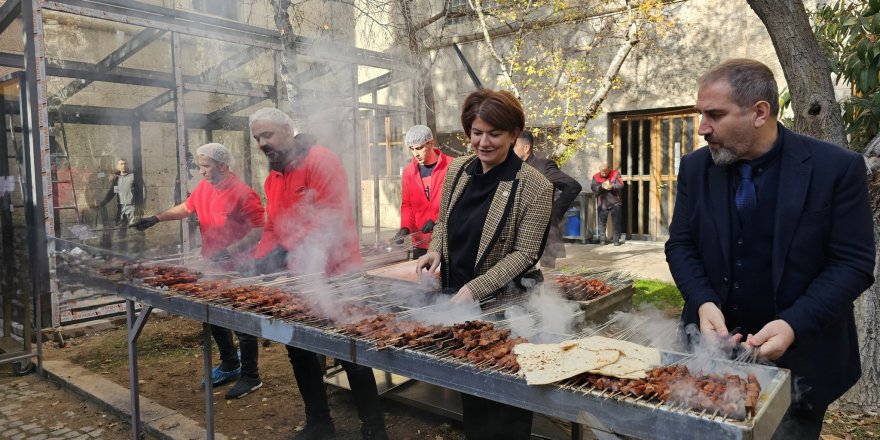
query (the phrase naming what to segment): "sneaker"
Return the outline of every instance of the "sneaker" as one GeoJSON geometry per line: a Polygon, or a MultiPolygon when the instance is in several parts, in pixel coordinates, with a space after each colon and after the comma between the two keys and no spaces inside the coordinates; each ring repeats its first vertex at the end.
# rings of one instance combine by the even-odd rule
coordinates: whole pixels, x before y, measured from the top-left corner
{"type": "MultiPolygon", "coordinates": [[[[211,377],[213,386],[217,386],[227,382],[240,376],[241,370],[240,366],[234,370],[228,371],[224,371],[220,369],[220,365],[212,369],[212,373],[211,377]]],[[[204,384],[204,377],[201,382],[202,387],[204,384]]]]}
{"type": "Polygon", "coordinates": [[[336,439],[336,433],[335,428],[332,422],[328,421],[329,422],[317,423],[307,423],[302,431],[295,434],[292,438],[292,440],[315,440],[336,439]]]}
{"type": "Polygon", "coordinates": [[[227,392],[224,398],[228,400],[241,398],[254,391],[262,387],[263,384],[259,378],[241,377],[227,392]]]}

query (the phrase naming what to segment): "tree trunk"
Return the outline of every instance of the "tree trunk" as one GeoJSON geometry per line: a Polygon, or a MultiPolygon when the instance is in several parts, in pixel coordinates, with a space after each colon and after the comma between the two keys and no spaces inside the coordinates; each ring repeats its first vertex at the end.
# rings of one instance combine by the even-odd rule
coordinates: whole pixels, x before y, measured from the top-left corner
{"type": "MultiPolygon", "coordinates": [[[[293,50],[295,42],[295,38],[288,11],[288,7],[292,4],[290,0],[270,0],[275,13],[275,23],[281,37],[281,84],[277,85],[286,87],[288,101],[290,102],[293,115],[299,114],[296,108],[297,98],[298,93],[291,73],[295,73],[293,55],[293,50]]],[[[280,107],[280,102],[275,104],[280,107]]],[[[295,123],[299,122],[294,119],[295,123]]]]}
{"type": "MultiPolygon", "coordinates": [[[[839,404],[857,408],[862,412],[880,412],[880,395],[876,391],[880,386],[880,345],[877,340],[880,335],[880,320],[875,319],[880,313],[880,283],[876,282],[869,290],[863,293],[855,305],[860,352],[862,359],[862,378],[848,393],[841,397],[839,404]]],[[[869,180],[869,188],[871,196],[874,218],[874,234],[875,243],[880,243],[880,134],[868,144],[864,154],[869,170],[873,173],[869,180]]],[[[875,264],[874,277],[880,281],[880,268],[875,264]]],[[[880,251],[875,257],[875,262],[880,260],[880,251]]]]}
{"type": "Polygon", "coordinates": [[[791,96],[792,107],[795,114],[794,131],[843,146],[848,145],[840,109],[835,99],[833,86],[830,75],[830,67],[815,38],[802,0],[748,0],[749,4],[764,24],[769,34],[782,67],[791,96]]]}
{"type": "MultiPolygon", "coordinates": [[[[417,25],[413,23],[411,9],[411,0],[398,0],[398,2],[404,22],[404,27],[405,37],[412,58],[411,62],[419,67],[418,76],[414,78],[414,84],[417,85],[423,81],[422,88],[422,93],[418,97],[422,102],[417,102],[425,107],[425,120],[424,124],[430,128],[432,132],[436,134],[436,120],[434,92],[432,78],[428,67],[424,63],[419,42],[417,33],[422,29],[440,18],[445,17],[448,6],[448,1],[444,3],[444,8],[438,13],[417,25]]],[[[420,115],[417,109],[416,122],[420,122],[420,115]]]]}

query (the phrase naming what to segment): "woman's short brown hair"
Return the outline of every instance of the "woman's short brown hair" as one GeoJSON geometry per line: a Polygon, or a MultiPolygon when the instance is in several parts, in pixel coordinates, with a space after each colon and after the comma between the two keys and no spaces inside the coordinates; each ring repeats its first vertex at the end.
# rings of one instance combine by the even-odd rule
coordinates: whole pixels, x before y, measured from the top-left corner
{"type": "Polygon", "coordinates": [[[469,94],[464,102],[462,111],[461,120],[465,134],[469,136],[473,122],[478,117],[495,128],[511,132],[523,131],[525,123],[525,117],[523,109],[518,99],[508,91],[496,91],[489,89],[482,89],[469,94]]]}

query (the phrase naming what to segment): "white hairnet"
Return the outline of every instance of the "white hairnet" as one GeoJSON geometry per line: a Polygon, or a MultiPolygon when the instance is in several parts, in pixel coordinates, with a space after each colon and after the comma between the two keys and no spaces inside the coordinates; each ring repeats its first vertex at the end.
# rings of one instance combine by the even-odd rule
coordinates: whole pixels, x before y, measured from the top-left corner
{"type": "Polygon", "coordinates": [[[293,131],[293,121],[287,114],[276,108],[267,107],[258,110],[249,116],[249,125],[251,125],[257,121],[268,121],[278,125],[287,126],[293,131]]]}
{"type": "Polygon", "coordinates": [[[420,145],[433,139],[433,135],[431,129],[424,125],[415,125],[409,129],[405,137],[405,144],[407,147],[420,145]]]}
{"type": "Polygon", "coordinates": [[[210,158],[218,162],[228,164],[231,168],[234,164],[234,160],[231,151],[224,145],[217,143],[209,143],[198,147],[196,151],[197,155],[202,155],[210,158]]]}

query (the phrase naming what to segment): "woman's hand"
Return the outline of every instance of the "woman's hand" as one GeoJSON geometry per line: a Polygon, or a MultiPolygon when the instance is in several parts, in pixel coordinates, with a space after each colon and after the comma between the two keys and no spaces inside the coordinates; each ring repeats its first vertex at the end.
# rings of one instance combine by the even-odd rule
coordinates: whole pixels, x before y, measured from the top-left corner
{"type": "Polygon", "coordinates": [[[441,262],[440,254],[437,252],[428,252],[417,260],[416,272],[419,278],[430,277],[433,279],[435,273],[441,262]]]}
{"type": "Polygon", "coordinates": [[[475,301],[472,293],[469,287],[465,285],[454,295],[450,301],[454,304],[466,304],[475,301]]]}

